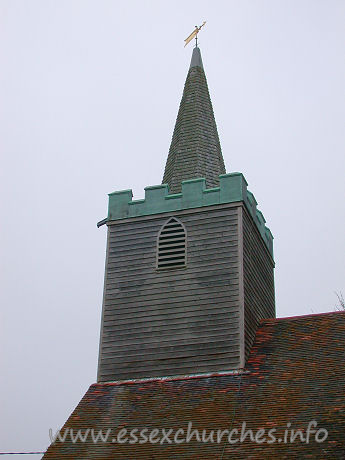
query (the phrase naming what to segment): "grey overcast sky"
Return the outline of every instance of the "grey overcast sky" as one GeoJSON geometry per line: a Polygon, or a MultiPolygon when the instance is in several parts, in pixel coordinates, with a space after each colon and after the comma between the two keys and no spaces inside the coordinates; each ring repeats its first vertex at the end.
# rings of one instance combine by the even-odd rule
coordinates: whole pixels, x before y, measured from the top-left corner
{"type": "Polygon", "coordinates": [[[277,316],[288,316],[332,311],[337,302],[335,291],[345,293],[344,273],[345,121],[344,84],[345,0],[226,0],[200,1],[30,0],[0,0],[0,66],[1,236],[2,363],[0,452],[43,450],[49,445],[48,428],[59,429],[96,377],[105,252],[106,228],[96,229],[96,223],[107,215],[107,193],[132,187],[135,198],[143,197],[145,186],[160,184],[193,46],[183,47],[183,40],[203,19],[208,21],[200,36],[200,45],[227,170],[243,172],[275,238],[277,316]]]}

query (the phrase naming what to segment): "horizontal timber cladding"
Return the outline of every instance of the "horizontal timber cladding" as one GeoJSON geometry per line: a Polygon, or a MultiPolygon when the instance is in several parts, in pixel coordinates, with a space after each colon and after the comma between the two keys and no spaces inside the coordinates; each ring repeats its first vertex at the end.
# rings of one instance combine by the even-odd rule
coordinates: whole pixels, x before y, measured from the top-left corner
{"type": "Polygon", "coordinates": [[[239,367],[240,356],[239,267],[238,228],[238,206],[218,206],[213,208],[186,211],[150,217],[124,220],[108,226],[108,244],[98,380],[102,382],[126,379],[225,371],[239,367]],[[162,227],[172,217],[177,218],[186,229],[186,267],[171,269],[157,269],[157,238],[162,227]]]}
{"type": "Polygon", "coordinates": [[[245,354],[247,358],[254,340],[257,328],[261,319],[275,318],[274,268],[274,262],[263,241],[252,218],[243,207],[243,273],[244,297],[245,354]]]}

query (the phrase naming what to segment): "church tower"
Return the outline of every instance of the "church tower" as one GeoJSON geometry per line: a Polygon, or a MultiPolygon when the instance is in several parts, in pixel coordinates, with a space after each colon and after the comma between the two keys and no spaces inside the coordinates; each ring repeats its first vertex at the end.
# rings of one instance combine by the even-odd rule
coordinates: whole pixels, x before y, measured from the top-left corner
{"type": "Polygon", "coordinates": [[[195,47],[185,85],[168,156],[162,185],[145,187],[145,199],[133,201],[131,189],[109,194],[108,217],[98,224],[108,226],[107,248],[98,373],[98,382],[226,372],[244,368],[260,319],[275,317],[274,283],[273,238],[243,175],[236,172],[226,174],[215,120],[199,47],[195,47]]]}

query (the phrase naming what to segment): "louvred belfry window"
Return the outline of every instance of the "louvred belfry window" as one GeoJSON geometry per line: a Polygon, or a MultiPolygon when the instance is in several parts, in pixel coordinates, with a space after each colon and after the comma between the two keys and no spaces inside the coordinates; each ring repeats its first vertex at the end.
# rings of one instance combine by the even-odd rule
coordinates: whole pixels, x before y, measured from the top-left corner
{"type": "Polygon", "coordinates": [[[157,259],[157,268],[162,269],[167,269],[182,268],[186,266],[186,231],[182,223],[177,218],[170,218],[163,226],[160,231],[158,236],[157,259]]]}

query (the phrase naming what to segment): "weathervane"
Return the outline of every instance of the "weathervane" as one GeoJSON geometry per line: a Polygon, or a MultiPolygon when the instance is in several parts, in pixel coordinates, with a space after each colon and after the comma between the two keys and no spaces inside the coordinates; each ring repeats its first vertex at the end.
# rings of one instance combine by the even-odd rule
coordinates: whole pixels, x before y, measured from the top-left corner
{"type": "Polygon", "coordinates": [[[204,21],[202,25],[198,27],[199,26],[195,26],[195,30],[184,40],[185,42],[185,47],[195,36],[196,44],[195,46],[197,47],[197,36],[202,27],[206,24],[206,21],[204,21]]]}

